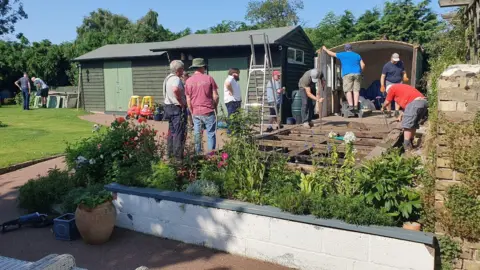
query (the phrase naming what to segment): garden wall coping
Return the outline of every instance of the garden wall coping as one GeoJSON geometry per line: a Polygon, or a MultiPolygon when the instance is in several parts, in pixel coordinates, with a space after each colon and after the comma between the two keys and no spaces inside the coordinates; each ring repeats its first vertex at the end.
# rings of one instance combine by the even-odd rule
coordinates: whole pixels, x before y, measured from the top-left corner
{"type": "Polygon", "coordinates": [[[161,201],[164,200],[175,202],[228,210],[291,221],[348,231],[361,233],[408,241],[427,245],[433,247],[435,242],[435,235],[431,233],[411,231],[395,227],[373,226],[360,226],[346,223],[338,220],[317,218],[311,215],[294,215],[283,211],[278,208],[270,206],[262,206],[249,203],[225,199],[197,196],[181,192],[166,191],[150,188],[141,188],[124,186],[116,183],[112,183],[105,186],[107,191],[150,198],[161,201]]]}

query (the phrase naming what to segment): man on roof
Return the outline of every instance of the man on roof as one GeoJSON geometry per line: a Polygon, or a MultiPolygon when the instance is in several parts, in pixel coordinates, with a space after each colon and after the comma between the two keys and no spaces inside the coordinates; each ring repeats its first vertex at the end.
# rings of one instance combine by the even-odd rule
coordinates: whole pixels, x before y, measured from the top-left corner
{"type": "Polygon", "coordinates": [[[360,91],[362,80],[362,73],[365,68],[365,64],[359,54],[354,52],[351,44],[347,44],[344,46],[345,52],[336,53],[329,50],[324,46],[322,48],[326,53],[332,57],[335,57],[339,59],[341,63],[343,84],[343,90],[347,99],[349,106],[349,110],[354,111],[359,111],[359,101],[360,91]]]}
{"type": "Polygon", "coordinates": [[[386,100],[381,109],[382,111],[390,105],[393,100],[405,111],[399,115],[398,121],[402,123],[402,127],[404,130],[404,141],[403,145],[405,150],[411,150],[413,147],[413,141],[416,131],[419,127],[419,122],[424,118],[427,113],[428,108],[428,104],[425,96],[412,86],[405,84],[392,84],[387,87],[387,95],[386,100]]]}
{"type": "MultiPolygon", "coordinates": [[[[407,83],[409,80],[405,70],[403,61],[401,61],[398,53],[394,53],[391,57],[391,60],[385,64],[382,70],[382,74],[380,79],[381,87],[380,89],[382,93],[385,92],[386,88],[387,87],[394,84],[401,84],[403,79],[403,82],[407,83]]],[[[395,102],[395,116],[399,117],[399,112],[400,106],[395,102]]],[[[387,111],[391,111],[391,107],[387,107],[387,111]]]]}

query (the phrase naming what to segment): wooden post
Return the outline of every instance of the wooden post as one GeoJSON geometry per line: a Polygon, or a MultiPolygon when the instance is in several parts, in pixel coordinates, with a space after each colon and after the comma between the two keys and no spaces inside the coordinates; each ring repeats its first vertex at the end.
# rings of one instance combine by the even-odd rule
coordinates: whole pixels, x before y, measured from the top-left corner
{"type": "Polygon", "coordinates": [[[77,104],[76,108],[78,112],[79,109],[81,92],[82,88],[82,73],[81,64],[78,64],[78,68],[79,72],[77,86],[78,84],[77,93],[77,104]]]}

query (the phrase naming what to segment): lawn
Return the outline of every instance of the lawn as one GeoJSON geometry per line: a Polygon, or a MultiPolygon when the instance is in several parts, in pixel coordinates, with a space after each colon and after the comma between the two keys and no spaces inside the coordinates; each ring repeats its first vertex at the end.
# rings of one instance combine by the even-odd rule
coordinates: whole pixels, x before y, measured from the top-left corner
{"type": "Polygon", "coordinates": [[[36,109],[28,111],[23,111],[20,107],[14,106],[2,106],[0,109],[0,121],[7,125],[6,127],[0,127],[0,168],[19,163],[61,153],[65,150],[66,142],[74,142],[82,138],[92,135],[92,123],[79,119],[78,116],[87,114],[86,112],[67,109],[36,109]]]}

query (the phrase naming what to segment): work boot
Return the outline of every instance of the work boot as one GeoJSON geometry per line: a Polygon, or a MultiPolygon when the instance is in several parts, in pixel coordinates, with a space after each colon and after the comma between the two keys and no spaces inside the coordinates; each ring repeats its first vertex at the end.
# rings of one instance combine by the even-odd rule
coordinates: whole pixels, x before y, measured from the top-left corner
{"type": "Polygon", "coordinates": [[[413,150],[413,148],[412,141],[408,140],[405,140],[403,144],[404,149],[405,151],[409,151],[413,150]]]}
{"type": "Polygon", "coordinates": [[[394,115],[394,117],[399,117],[400,114],[398,110],[395,110],[394,115]]]}

